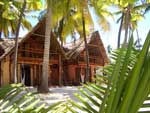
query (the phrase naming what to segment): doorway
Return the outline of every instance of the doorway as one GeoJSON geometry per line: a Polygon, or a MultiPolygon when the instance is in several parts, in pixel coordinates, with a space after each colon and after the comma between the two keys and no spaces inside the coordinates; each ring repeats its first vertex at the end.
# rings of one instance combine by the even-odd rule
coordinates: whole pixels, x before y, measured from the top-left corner
{"type": "Polygon", "coordinates": [[[1,61],[0,64],[0,88],[2,84],[2,80],[1,69],[1,61]]]}
{"type": "Polygon", "coordinates": [[[0,88],[1,86],[1,82],[2,80],[1,75],[1,71],[0,74],[0,88]]]}
{"type": "Polygon", "coordinates": [[[82,68],[78,67],[75,69],[76,73],[76,83],[79,85],[81,81],[80,75],[81,71],[81,69],[82,68]]]}
{"type": "Polygon", "coordinates": [[[30,69],[30,65],[24,64],[22,64],[21,67],[21,82],[25,84],[23,85],[30,86],[31,86],[31,78],[30,69]]]}
{"type": "Polygon", "coordinates": [[[58,64],[54,64],[50,66],[51,73],[50,74],[50,81],[51,83],[49,84],[54,85],[59,85],[59,68],[58,64]]]}
{"type": "MultiPolygon", "coordinates": [[[[86,81],[86,68],[84,67],[77,67],[76,70],[76,81],[79,83],[85,83],[86,81]]],[[[91,82],[91,68],[89,68],[89,80],[87,81],[91,82]]]]}

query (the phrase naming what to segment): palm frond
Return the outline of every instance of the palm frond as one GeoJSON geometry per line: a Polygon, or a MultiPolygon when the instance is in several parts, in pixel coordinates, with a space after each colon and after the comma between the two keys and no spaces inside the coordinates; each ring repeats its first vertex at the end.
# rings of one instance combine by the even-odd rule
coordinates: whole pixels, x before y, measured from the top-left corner
{"type": "Polygon", "coordinates": [[[47,113],[49,111],[55,111],[56,108],[62,104],[62,102],[59,102],[51,105],[50,104],[47,108],[44,102],[43,104],[39,98],[38,98],[25,87],[21,84],[12,84],[10,85],[5,86],[1,88],[0,89],[0,112],[11,113],[32,113],[30,112],[35,113],[47,113]]]}
{"type": "Polygon", "coordinates": [[[127,48],[122,47],[122,48],[117,50],[113,52],[112,57],[111,63],[107,66],[102,71],[104,75],[99,75],[98,73],[95,79],[96,83],[91,83],[85,84],[83,88],[79,88],[80,94],[76,94],[74,95],[78,98],[79,102],[69,101],[68,104],[71,107],[65,107],[68,111],[73,113],[78,111],[82,112],[95,113],[137,113],[139,109],[139,108],[147,106],[149,106],[150,105],[143,102],[147,100],[150,98],[147,98],[150,92],[150,72],[148,68],[150,67],[150,56],[148,53],[148,51],[150,43],[150,31],[146,39],[144,46],[140,53],[136,51],[133,47],[133,37],[131,37],[130,41],[127,48]]]}

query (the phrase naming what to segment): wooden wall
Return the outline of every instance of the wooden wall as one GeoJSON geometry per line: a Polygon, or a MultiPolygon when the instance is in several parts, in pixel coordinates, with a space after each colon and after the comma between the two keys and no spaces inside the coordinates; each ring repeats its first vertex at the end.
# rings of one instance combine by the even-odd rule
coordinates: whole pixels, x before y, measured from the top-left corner
{"type": "MultiPolygon", "coordinates": [[[[84,72],[85,75],[86,71],[86,65],[69,65],[68,64],[67,69],[66,71],[68,71],[64,73],[68,73],[67,74],[66,78],[67,76],[67,80],[66,84],[79,85],[81,81],[80,79],[81,67],[84,72]]],[[[89,72],[90,77],[89,80],[90,78],[90,82],[93,82],[94,81],[95,71],[96,66],[94,65],[90,65],[90,74],[89,72]]]]}
{"type": "Polygon", "coordinates": [[[5,59],[1,61],[1,70],[2,82],[2,86],[5,85],[9,84],[10,82],[10,73],[9,69],[10,63],[10,57],[8,56],[6,57],[5,58],[5,59]]]}
{"type": "MultiPolygon", "coordinates": [[[[35,85],[33,86],[39,85],[40,81],[40,78],[42,74],[42,67],[44,42],[44,38],[41,36],[34,35],[32,34],[31,36],[26,39],[28,40],[26,40],[19,45],[18,60],[18,81],[21,82],[21,72],[22,74],[21,64],[25,64],[30,65],[30,75],[31,85],[35,85]]],[[[58,47],[56,45],[58,44],[52,42],[51,46],[50,55],[50,65],[52,66],[50,71],[52,71],[49,75],[49,82],[53,85],[58,85],[61,72],[62,72],[65,71],[62,78],[64,79],[62,80],[69,84],[73,84],[79,82],[79,78],[77,75],[77,71],[80,71],[76,68],[84,68],[86,67],[85,56],[85,50],[83,50],[80,54],[77,59],[72,60],[72,59],[67,61],[68,63],[62,63],[62,65],[64,64],[65,68],[63,71],[59,70],[61,69],[59,66],[61,62],[60,55],[60,51],[58,47]],[[65,76],[65,80],[64,78],[65,76]]],[[[104,58],[102,55],[102,51],[100,47],[101,45],[99,42],[99,38],[98,38],[94,40],[89,44],[88,45],[89,52],[90,70],[91,80],[92,82],[95,72],[95,67],[98,66],[103,66],[104,64],[104,58]]],[[[0,70],[2,74],[0,74],[2,79],[3,84],[8,84],[12,82],[13,80],[13,63],[11,59],[10,61],[9,55],[2,61],[1,62],[1,69],[3,70],[0,70]]],[[[44,36],[44,32],[40,27],[35,33],[35,34],[40,32],[41,33],[42,32],[44,36]]]]}
{"type": "Polygon", "coordinates": [[[75,70],[76,66],[74,65],[69,65],[68,68],[68,80],[70,81],[67,81],[71,83],[76,82],[76,75],[75,70]]]}

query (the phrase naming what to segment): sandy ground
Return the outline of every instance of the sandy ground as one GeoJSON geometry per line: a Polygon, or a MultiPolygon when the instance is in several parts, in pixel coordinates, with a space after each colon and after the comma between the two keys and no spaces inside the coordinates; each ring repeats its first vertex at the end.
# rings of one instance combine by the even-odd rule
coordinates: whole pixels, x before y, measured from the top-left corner
{"type": "MultiPolygon", "coordinates": [[[[73,101],[79,102],[78,100],[74,95],[74,93],[81,93],[78,91],[78,87],[82,87],[80,86],[65,86],[61,87],[55,87],[49,88],[50,92],[51,93],[43,94],[37,94],[35,95],[39,98],[41,98],[41,100],[45,103],[46,103],[47,106],[60,101],[66,101],[68,99],[75,100],[73,101]]],[[[146,111],[150,112],[150,107],[146,108],[142,108],[138,111],[146,111]]],[[[29,88],[29,90],[33,92],[37,92],[37,89],[35,88],[29,88]]],[[[149,101],[148,103],[150,103],[149,101]]]]}
{"type": "MultiPolygon", "coordinates": [[[[62,101],[67,101],[65,100],[70,99],[78,102],[78,100],[74,95],[75,93],[79,93],[78,88],[78,87],[82,87],[80,86],[64,86],[62,87],[55,87],[49,88],[49,90],[50,92],[46,94],[37,94],[35,95],[39,98],[41,98],[41,100],[45,103],[47,104],[45,105],[50,105],[57,102],[62,101]]],[[[36,88],[31,88],[33,87],[29,88],[29,90],[33,92],[33,93],[38,91],[37,90],[36,88]]]]}

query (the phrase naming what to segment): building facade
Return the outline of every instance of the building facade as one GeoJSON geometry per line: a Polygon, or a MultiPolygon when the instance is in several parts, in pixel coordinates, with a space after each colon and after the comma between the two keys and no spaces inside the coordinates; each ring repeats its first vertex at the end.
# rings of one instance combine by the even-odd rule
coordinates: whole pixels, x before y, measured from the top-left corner
{"type": "MultiPolygon", "coordinates": [[[[50,47],[49,74],[49,85],[79,85],[80,83],[85,81],[86,65],[86,58],[84,41],[81,39],[76,41],[76,42],[68,44],[61,46],[54,34],[52,32],[50,43],[50,47]]],[[[36,86],[40,84],[41,77],[42,73],[42,63],[43,59],[44,43],[45,23],[44,21],[40,21],[25,37],[19,40],[18,59],[18,69],[17,67],[18,73],[18,81],[23,83],[28,86],[36,86]]],[[[0,86],[8,84],[13,83],[14,79],[13,74],[13,66],[14,44],[14,39],[4,39],[4,40],[0,42],[0,86]]],[[[98,66],[103,66],[108,63],[108,60],[105,49],[98,32],[94,32],[87,38],[89,55],[90,67],[90,71],[89,73],[90,77],[89,77],[91,82],[92,81],[95,74],[95,68],[98,66]]]]}

